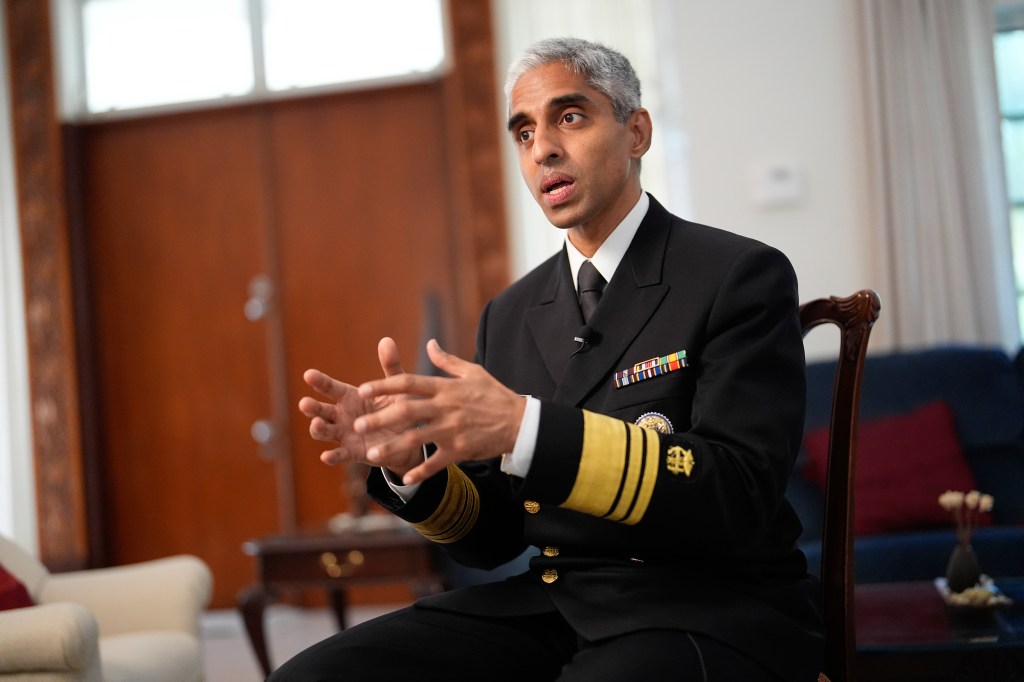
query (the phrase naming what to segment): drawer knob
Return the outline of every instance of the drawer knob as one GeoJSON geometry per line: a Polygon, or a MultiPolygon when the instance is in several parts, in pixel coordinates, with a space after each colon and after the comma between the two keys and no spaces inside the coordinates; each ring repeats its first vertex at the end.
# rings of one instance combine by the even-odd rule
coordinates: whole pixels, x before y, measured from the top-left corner
{"type": "Polygon", "coordinates": [[[324,552],[321,556],[321,562],[330,578],[338,578],[352,576],[364,562],[364,556],[362,552],[358,550],[349,550],[340,563],[336,554],[332,552],[324,552]]]}

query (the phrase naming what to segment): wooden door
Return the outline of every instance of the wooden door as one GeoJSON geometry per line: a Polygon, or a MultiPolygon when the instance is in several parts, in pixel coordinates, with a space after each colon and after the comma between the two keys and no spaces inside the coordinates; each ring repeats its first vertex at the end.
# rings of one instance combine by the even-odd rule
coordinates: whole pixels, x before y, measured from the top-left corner
{"type": "Polygon", "coordinates": [[[196,553],[210,563],[217,585],[218,603],[224,603],[236,575],[249,576],[249,563],[238,548],[251,535],[276,529],[278,516],[273,466],[258,457],[249,433],[251,422],[270,411],[265,340],[243,313],[251,277],[266,270],[268,257],[262,236],[268,203],[261,184],[260,116],[253,110],[235,110],[96,126],[81,134],[83,219],[95,364],[105,543],[110,563],[124,563],[180,552],[196,553]]]}
{"type": "MultiPolygon", "coordinates": [[[[254,579],[251,560],[240,551],[242,543],[253,536],[319,525],[348,507],[344,470],[326,467],[295,404],[307,392],[300,375],[315,366],[354,383],[380,376],[375,347],[381,335],[395,336],[411,370],[419,353],[424,298],[431,294],[451,301],[454,263],[441,85],[436,83],[85,127],[80,134],[82,201],[96,364],[100,452],[105,490],[104,542],[111,562],[122,563],[178,552],[195,552],[209,563],[215,575],[215,605],[230,605],[239,589],[254,579]],[[267,419],[279,428],[269,462],[250,434],[254,422],[267,419]],[[266,294],[272,315],[244,314],[253,295],[266,294]]],[[[442,309],[442,325],[457,316],[450,306],[442,309]]]]}

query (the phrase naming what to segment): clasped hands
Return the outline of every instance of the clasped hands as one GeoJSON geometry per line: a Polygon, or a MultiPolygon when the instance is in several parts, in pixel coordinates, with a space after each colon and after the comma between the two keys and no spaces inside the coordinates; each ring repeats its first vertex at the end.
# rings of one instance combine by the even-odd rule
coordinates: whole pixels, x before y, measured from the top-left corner
{"type": "Polygon", "coordinates": [[[448,376],[427,376],[404,373],[396,344],[391,338],[382,338],[378,345],[378,355],[385,377],[356,387],[337,380],[317,370],[307,370],[303,376],[305,382],[327,400],[304,397],[299,401],[299,410],[310,419],[310,434],[315,440],[335,443],[334,447],[321,453],[320,458],[326,465],[354,462],[388,468],[407,485],[425,480],[450,464],[462,461],[488,459],[513,449],[525,407],[525,399],[500,383],[479,365],[464,360],[443,350],[435,340],[428,341],[427,350],[431,362],[448,376]],[[437,450],[424,461],[422,445],[435,443],[437,450]]]}

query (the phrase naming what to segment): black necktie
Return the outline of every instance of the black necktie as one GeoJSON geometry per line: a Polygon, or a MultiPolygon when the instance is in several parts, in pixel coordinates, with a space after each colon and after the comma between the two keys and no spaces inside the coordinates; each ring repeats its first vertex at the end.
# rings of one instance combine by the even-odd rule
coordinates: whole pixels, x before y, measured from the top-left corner
{"type": "Polygon", "coordinates": [[[591,261],[583,261],[578,273],[578,291],[579,301],[584,323],[588,323],[600,300],[606,282],[591,261]]]}

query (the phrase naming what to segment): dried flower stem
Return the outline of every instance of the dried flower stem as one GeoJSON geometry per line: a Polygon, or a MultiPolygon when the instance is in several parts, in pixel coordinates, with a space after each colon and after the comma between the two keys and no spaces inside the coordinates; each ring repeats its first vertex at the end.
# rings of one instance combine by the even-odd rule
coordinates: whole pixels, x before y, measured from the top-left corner
{"type": "Polygon", "coordinates": [[[994,503],[994,498],[990,495],[974,490],[967,493],[948,490],[939,496],[938,503],[945,509],[950,512],[953,517],[958,544],[969,545],[974,530],[978,525],[981,514],[990,512],[994,503]]]}

